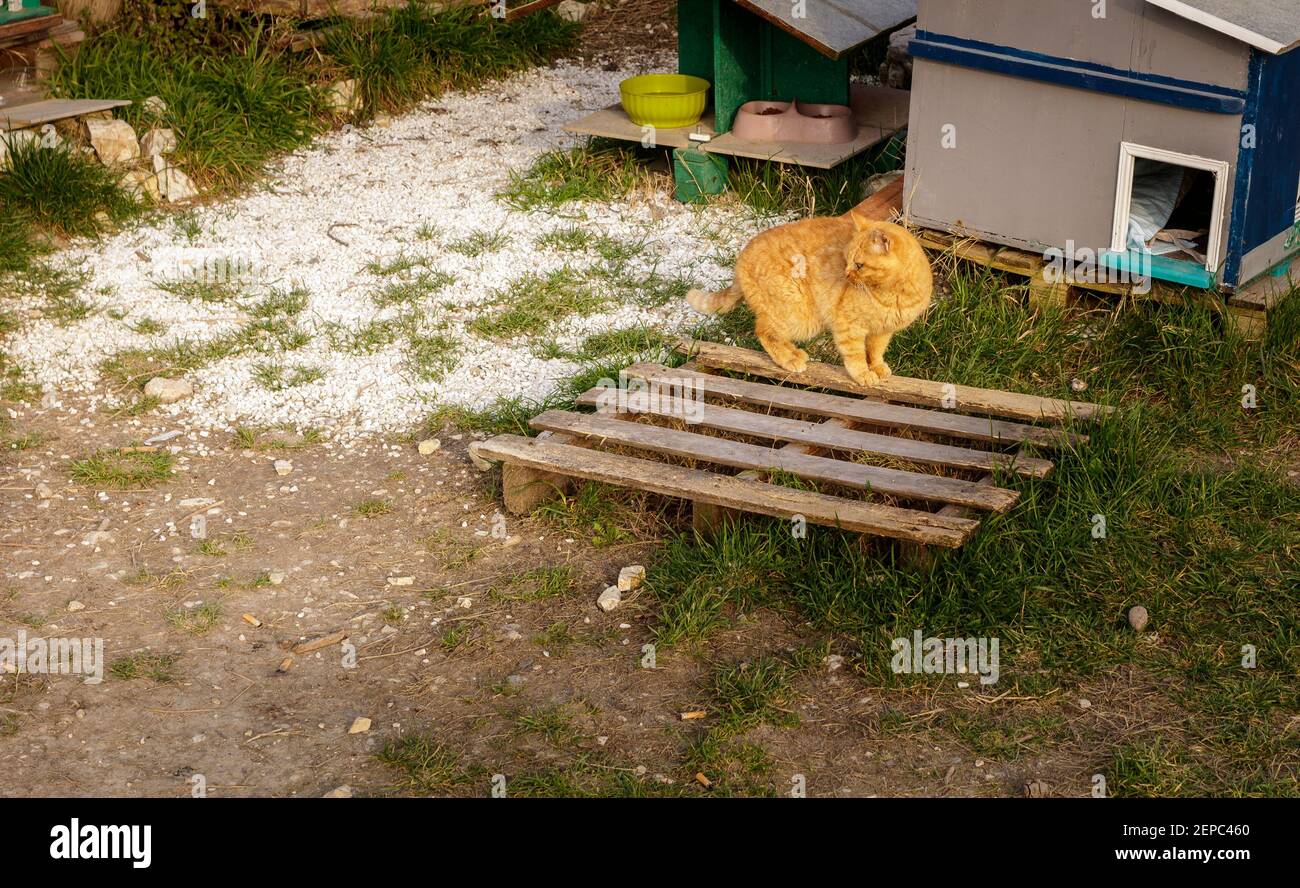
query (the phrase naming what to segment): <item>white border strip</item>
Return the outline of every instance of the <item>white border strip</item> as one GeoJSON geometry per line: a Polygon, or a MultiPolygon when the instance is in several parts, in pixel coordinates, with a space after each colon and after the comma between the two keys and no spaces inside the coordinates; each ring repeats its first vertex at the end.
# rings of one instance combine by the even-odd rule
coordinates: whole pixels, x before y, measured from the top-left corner
{"type": "Polygon", "coordinates": [[[1124,142],[1120,146],[1120,153],[1115,215],[1111,247],[1112,252],[1128,252],[1128,237],[1135,163],[1138,157],[1185,167],[1206,170],[1214,174],[1216,180],[1207,249],[1206,270],[1216,275],[1220,267],[1224,230],[1224,219],[1227,202],[1227,183],[1230,166],[1227,162],[1124,142]]]}
{"type": "Polygon", "coordinates": [[[1279,55],[1295,47],[1299,41],[1288,46],[1212,15],[1200,9],[1190,6],[1181,0],[1147,0],[1147,2],[1179,16],[1192,21],[1274,55],[1279,55]]]}

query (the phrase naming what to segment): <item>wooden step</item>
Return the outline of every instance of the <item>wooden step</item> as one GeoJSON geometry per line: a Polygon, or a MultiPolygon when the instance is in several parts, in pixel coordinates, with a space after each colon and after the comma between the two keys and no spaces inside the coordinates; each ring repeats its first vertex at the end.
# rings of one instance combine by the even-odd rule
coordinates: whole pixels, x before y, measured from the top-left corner
{"type": "Polygon", "coordinates": [[[1031,443],[1048,447],[1066,447],[1086,442],[1088,437],[1076,433],[995,419],[908,407],[882,402],[722,377],[681,368],[671,369],[659,364],[644,363],[631,366],[622,372],[625,376],[670,385],[685,382],[698,386],[706,393],[722,396],[765,407],[808,413],[881,427],[903,429],[948,437],[995,443],[1031,443]]]}
{"type": "Polygon", "coordinates": [[[560,432],[682,458],[688,458],[741,469],[788,472],[806,480],[833,483],[904,499],[960,505],[997,512],[1006,512],[1020,498],[1017,491],[936,475],[921,474],[771,448],[659,426],[624,421],[610,415],[547,411],[530,421],[533,428],[560,432]]]}
{"type": "Polygon", "coordinates": [[[779,367],[764,353],[721,344],[692,340],[680,340],[675,350],[690,356],[698,365],[771,378],[805,386],[848,392],[882,400],[936,408],[951,400],[959,411],[1033,422],[1100,419],[1112,412],[1112,408],[1090,403],[1070,401],[898,376],[892,376],[876,385],[868,387],[855,383],[842,366],[812,361],[804,373],[794,374],[779,367]]]}
{"type": "Polygon", "coordinates": [[[583,479],[637,489],[785,519],[800,516],[813,524],[947,548],[958,548],[978,528],[978,521],[792,489],[749,478],[740,478],[556,442],[511,435],[504,435],[470,445],[476,454],[482,458],[583,479]]]}
{"type": "MultiPolygon", "coordinates": [[[[921,440],[901,438],[850,429],[842,421],[826,422],[811,422],[704,403],[694,403],[666,395],[649,397],[647,393],[630,392],[621,405],[631,413],[647,413],[676,418],[689,417],[688,422],[700,427],[780,441],[802,443],[825,449],[889,456],[919,464],[989,472],[1001,470],[1025,477],[1043,478],[1050,474],[1054,464],[1049,460],[952,446],[921,440]]],[[[601,407],[608,395],[608,389],[597,387],[581,395],[577,401],[578,406],[601,407]]]]}

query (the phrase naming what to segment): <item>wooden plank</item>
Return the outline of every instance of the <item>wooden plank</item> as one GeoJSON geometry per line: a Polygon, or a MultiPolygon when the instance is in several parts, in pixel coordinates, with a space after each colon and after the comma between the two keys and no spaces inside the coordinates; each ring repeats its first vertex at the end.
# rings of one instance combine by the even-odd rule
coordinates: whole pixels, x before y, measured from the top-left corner
{"type": "Polygon", "coordinates": [[[530,421],[533,428],[557,431],[665,454],[739,468],[766,471],[785,471],[805,479],[839,484],[911,500],[920,500],[962,505],[997,512],[1008,511],[1019,498],[1019,492],[1003,488],[981,486],[969,481],[867,465],[771,448],[659,426],[628,422],[603,414],[582,414],[563,411],[547,411],[530,421]]]}
{"type": "Polygon", "coordinates": [[[593,481],[638,489],[662,495],[712,503],[720,506],[786,519],[802,515],[809,523],[949,548],[959,547],[976,529],[979,522],[970,519],[941,517],[935,514],[787,488],[758,481],[541,440],[511,435],[504,435],[470,445],[480,457],[568,475],[593,481]]]}
{"type": "MultiPolygon", "coordinates": [[[[631,413],[650,413],[663,416],[690,417],[689,423],[701,427],[782,441],[806,444],[816,448],[867,453],[889,456],[920,464],[986,471],[1005,470],[1021,476],[1039,478],[1048,477],[1054,466],[1050,460],[952,446],[849,429],[841,422],[811,422],[710,404],[690,403],[670,395],[657,395],[652,399],[644,393],[630,392],[620,407],[631,413]]],[[[608,391],[597,386],[576,399],[579,406],[600,407],[608,391]]]]}
{"type": "Polygon", "coordinates": [[[892,221],[896,213],[902,213],[904,180],[901,176],[879,191],[862,201],[851,210],[849,214],[855,214],[867,219],[878,221],[892,221]]]}
{"type": "Polygon", "coordinates": [[[1060,447],[1086,442],[1086,436],[1053,429],[1036,427],[1002,420],[920,409],[886,403],[728,378],[709,374],[667,368],[657,364],[636,364],[621,372],[629,377],[656,381],[664,385],[680,385],[684,380],[704,391],[760,406],[838,418],[857,423],[910,430],[949,437],[996,443],[1035,443],[1043,446],[1060,447]]]}
{"type": "Polygon", "coordinates": [[[1300,255],[1290,260],[1286,269],[1281,274],[1265,273],[1228,296],[1226,301],[1230,307],[1235,307],[1257,312],[1267,312],[1300,281],[1300,255]]]}
{"type": "Polygon", "coordinates": [[[51,99],[10,107],[0,108],[0,126],[7,130],[20,129],[41,124],[129,105],[132,102],[125,100],[81,100],[51,99]]]}
{"type": "Polygon", "coordinates": [[[1093,420],[1110,413],[1112,409],[1099,405],[895,376],[869,387],[857,385],[841,366],[812,361],[803,374],[793,374],[777,366],[766,353],[698,340],[680,340],[675,347],[678,352],[691,355],[700,365],[767,377],[811,387],[831,389],[915,405],[942,406],[947,398],[955,398],[956,408],[963,411],[1030,421],[1059,421],[1069,418],[1093,420]]]}
{"type": "MultiPolygon", "coordinates": [[[[563,126],[565,132],[640,143],[645,136],[644,128],[632,122],[618,103],[563,126]]],[[[655,128],[654,137],[656,146],[677,148],[700,147],[700,143],[689,140],[689,133],[699,133],[714,136],[713,115],[707,111],[700,121],[693,126],[677,128],[655,128]]]]}

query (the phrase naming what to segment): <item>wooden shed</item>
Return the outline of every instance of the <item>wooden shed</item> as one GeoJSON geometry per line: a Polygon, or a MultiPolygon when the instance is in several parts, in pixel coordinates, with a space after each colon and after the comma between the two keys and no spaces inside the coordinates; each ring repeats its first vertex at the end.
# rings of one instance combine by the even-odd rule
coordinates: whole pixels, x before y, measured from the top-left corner
{"type": "Polygon", "coordinates": [[[1300,245],[1300,3],[1282,0],[919,0],[905,190],[910,216],[917,224],[1032,251],[1058,250],[1068,256],[1185,285],[1233,289],[1271,272],[1282,273],[1300,245]]]}

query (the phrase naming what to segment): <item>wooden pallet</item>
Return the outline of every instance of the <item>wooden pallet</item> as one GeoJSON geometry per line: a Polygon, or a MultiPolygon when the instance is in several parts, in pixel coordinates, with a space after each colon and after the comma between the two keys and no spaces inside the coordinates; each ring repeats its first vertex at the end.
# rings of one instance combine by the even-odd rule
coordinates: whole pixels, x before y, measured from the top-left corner
{"type": "Polygon", "coordinates": [[[1170,304],[1206,303],[1221,312],[1226,322],[1248,340],[1257,340],[1263,336],[1269,313],[1300,273],[1300,257],[1287,275],[1274,276],[1266,275],[1233,293],[1224,294],[1152,280],[1149,291],[1141,292],[1129,283],[1097,281],[1071,282],[1050,280],[1045,271],[1048,264],[1042,255],[930,229],[921,229],[916,234],[927,249],[1028,279],[1029,304],[1036,308],[1048,306],[1062,308],[1074,304],[1080,291],[1108,294],[1135,301],[1152,301],[1170,304]]]}
{"type": "Polygon", "coordinates": [[[790,519],[903,541],[919,552],[960,547],[977,530],[982,514],[1008,512],[1019,498],[1019,491],[998,485],[1003,477],[1043,479],[1054,469],[1050,454],[1088,442],[1075,426],[1104,417],[1108,407],[895,376],[872,388],[857,386],[839,366],[813,362],[805,373],[789,374],[759,352],[711,343],[683,341],[677,348],[692,359],[680,368],[640,362],[621,371],[624,380],[635,381],[616,405],[609,388],[594,388],[578,398],[578,406],[597,408],[597,413],[549,410],[530,421],[539,437],[504,435],[471,445],[479,459],[503,463],[503,493],[508,511],[526,514],[579,478],[692,501],[696,530],[707,532],[745,512],[790,519]],[[799,487],[772,482],[773,475],[798,477],[799,487]]]}

